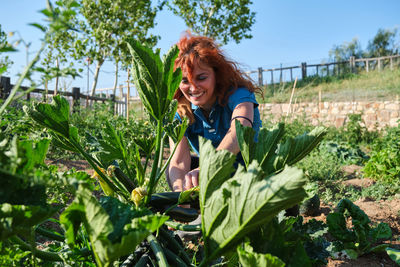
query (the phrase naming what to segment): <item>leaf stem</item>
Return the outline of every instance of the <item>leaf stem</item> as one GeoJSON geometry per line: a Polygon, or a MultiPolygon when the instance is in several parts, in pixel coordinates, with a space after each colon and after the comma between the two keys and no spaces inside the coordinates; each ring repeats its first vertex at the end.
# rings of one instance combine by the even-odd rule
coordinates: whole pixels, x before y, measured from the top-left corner
{"type": "MultiPolygon", "coordinates": [[[[63,261],[63,259],[57,254],[59,253],[52,252],[48,252],[40,250],[37,249],[28,244],[20,238],[17,236],[13,236],[9,238],[13,243],[18,244],[23,251],[30,251],[37,257],[43,260],[50,261],[63,261]]],[[[78,254],[83,256],[85,257],[91,255],[91,251],[86,248],[82,248],[78,254]]]]}
{"type": "MultiPolygon", "coordinates": [[[[45,46],[45,42],[43,42],[40,48],[35,55],[35,56],[32,61],[30,61],[28,65],[25,68],[23,72],[20,76],[9,95],[3,104],[0,108],[0,115],[2,114],[8,105],[12,102],[14,97],[19,89],[23,81],[29,73],[31,69],[36,63],[39,59],[39,57],[45,46]]],[[[28,92],[26,92],[22,94],[26,94],[28,92]]]]}

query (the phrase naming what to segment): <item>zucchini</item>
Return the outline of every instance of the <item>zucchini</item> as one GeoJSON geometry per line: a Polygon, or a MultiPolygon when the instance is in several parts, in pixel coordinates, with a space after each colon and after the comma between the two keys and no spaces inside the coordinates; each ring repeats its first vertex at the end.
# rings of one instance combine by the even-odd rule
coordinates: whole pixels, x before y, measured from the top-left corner
{"type": "Polygon", "coordinates": [[[173,205],[178,203],[180,192],[163,192],[161,193],[155,193],[151,195],[151,198],[149,203],[150,205],[151,206],[158,209],[162,209],[166,207],[164,206],[168,206],[173,205]]]}
{"type": "MultiPolygon", "coordinates": [[[[187,265],[191,265],[191,261],[184,249],[183,246],[182,240],[176,235],[169,231],[165,228],[161,227],[160,229],[159,227],[159,236],[171,250],[173,252],[181,258],[187,265]],[[176,237],[171,236],[170,232],[171,233],[176,237]],[[174,237],[178,238],[180,242],[178,242],[178,240],[174,237]]],[[[166,254],[167,258],[168,260],[168,254],[167,256],[166,254]]]]}
{"type": "Polygon", "coordinates": [[[58,241],[63,242],[65,241],[65,237],[61,234],[57,232],[46,229],[42,227],[39,226],[35,228],[35,231],[36,233],[48,238],[50,238],[58,241]]]}
{"type": "MultiPolygon", "coordinates": [[[[173,252],[167,248],[163,248],[164,252],[168,262],[171,266],[182,267],[187,267],[188,265],[177,255],[173,252]]],[[[191,265],[190,263],[189,266],[191,265]]]]}
{"type": "MultiPolygon", "coordinates": [[[[163,192],[161,193],[156,193],[152,194],[149,204],[153,207],[157,209],[165,210],[165,206],[169,206],[174,205],[178,203],[180,194],[182,192],[163,192]]],[[[199,207],[199,202],[197,201],[193,201],[191,202],[179,203],[182,204],[189,204],[195,209],[199,207]]]]}
{"type": "Polygon", "coordinates": [[[165,222],[166,225],[176,230],[184,231],[188,232],[199,231],[203,230],[201,228],[201,223],[199,224],[184,224],[177,222],[168,220],[168,221],[165,222]]]}
{"type": "Polygon", "coordinates": [[[128,191],[128,192],[132,192],[136,187],[133,181],[127,176],[123,172],[120,168],[115,166],[114,170],[113,171],[115,176],[125,187],[128,191]]]}
{"type": "Polygon", "coordinates": [[[178,206],[169,210],[167,214],[169,216],[173,219],[182,222],[190,222],[196,219],[198,216],[199,215],[196,209],[190,208],[183,208],[178,206]]]}

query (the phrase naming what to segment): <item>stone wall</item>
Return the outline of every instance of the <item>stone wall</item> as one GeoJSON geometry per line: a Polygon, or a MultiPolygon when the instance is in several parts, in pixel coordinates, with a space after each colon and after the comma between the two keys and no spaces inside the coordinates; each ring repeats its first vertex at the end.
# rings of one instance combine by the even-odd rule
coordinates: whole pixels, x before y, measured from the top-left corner
{"type": "Polygon", "coordinates": [[[344,126],[348,119],[348,114],[362,114],[362,119],[368,130],[381,129],[388,126],[398,126],[400,117],[400,101],[395,101],[369,102],[340,102],[300,103],[293,104],[289,106],[289,104],[262,104],[259,106],[262,119],[271,119],[274,121],[279,121],[281,117],[289,114],[289,117],[293,118],[298,117],[303,118],[309,121],[314,125],[322,124],[327,125],[332,125],[338,127],[344,126]]]}

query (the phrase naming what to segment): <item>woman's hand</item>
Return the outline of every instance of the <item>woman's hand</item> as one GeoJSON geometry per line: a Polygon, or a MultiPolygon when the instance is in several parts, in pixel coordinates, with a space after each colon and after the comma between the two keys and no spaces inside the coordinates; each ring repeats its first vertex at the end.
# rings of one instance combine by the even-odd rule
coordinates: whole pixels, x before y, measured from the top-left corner
{"type": "Polygon", "coordinates": [[[199,168],[197,168],[192,170],[187,173],[186,172],[185,179],[185,190],[187,190],[191,188],[199,185],[198,178],[199,180],[199,168]]]}

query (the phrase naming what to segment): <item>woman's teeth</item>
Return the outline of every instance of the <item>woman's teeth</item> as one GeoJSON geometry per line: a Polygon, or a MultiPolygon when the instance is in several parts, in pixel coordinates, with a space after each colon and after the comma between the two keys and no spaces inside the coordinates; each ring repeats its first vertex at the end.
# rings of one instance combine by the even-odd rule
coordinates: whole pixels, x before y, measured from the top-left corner
{"type": "Polygon", "coordinates": [[[190,92],[190,96],[195,97],[201,97],[199,96],[203,95],[204,92],[199,92],[201,93],[195,93],[197,94],[191,93],[190,92]]]}

